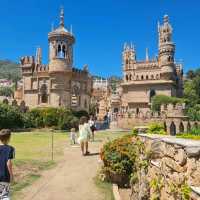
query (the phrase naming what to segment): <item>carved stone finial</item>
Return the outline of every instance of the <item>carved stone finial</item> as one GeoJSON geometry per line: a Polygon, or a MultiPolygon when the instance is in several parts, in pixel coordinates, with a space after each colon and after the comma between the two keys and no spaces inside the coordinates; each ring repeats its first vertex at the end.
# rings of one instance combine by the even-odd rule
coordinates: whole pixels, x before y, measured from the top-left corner
{"type": "Polygon", "coordinates": [[[64,9],[65,8],[61,7],[60,18],[60,26],[63,27],[64,27],[64,9]]]}
{"type": "Polygon", "coordinates": [[[164,15],[164,23],[168,23],[169,22],[169,18],[168,15],[164,15]]]}
{"type": "Polygon", "coordinates": [[[83,67],[84,72],[85,71],[88,71],[88,65],[86,63],[83,67]]]}

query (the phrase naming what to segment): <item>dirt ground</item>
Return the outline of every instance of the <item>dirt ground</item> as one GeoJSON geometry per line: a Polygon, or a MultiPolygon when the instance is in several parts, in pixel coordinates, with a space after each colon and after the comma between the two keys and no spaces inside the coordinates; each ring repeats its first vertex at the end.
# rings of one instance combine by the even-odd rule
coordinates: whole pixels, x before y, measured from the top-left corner
{"type": "Polygon", "coordinates": [[[31,186],[26,188],[22,192],[23,196],[24,196],[23,200],[83,200],[81,199],[90,200],[101,200],[105,199],[102,194],[96,186],[93,179],[96,176],[99,165],[99,157],[98,152],[102,142],[98,141],[90,144],[90,149],[91,155],[82,157],[79,146],[72,146],[68,145],[65,150],[65,154],[64,159],[56,168],[49,170],[43,173],[42,177],[31,186]]]}

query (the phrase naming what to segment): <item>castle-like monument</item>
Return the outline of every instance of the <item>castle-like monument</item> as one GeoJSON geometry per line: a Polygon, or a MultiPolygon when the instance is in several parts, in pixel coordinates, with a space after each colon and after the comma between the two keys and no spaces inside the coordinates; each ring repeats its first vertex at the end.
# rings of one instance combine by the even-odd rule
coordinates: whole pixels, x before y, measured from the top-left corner
{"type": "Polygon", "coordinates": [[[48,34],[49,48],[49,65],[42,65],[42,55],[40,47],[37,50],[36,57],[32,56],[26,56],[21,58],[21,65],[23,80],[23,86],[17,90],[15,94],[15,98],[19,101],[24,101],[28,107],[42,107],[49,106],[56,107],[60,106],[69,107],[78,110],[84,109],[88,111],[90,102],[92,87],[92,78],[89,73],[87,66],[84,66],[83,70],[73,68],[73,45],[75,42],[75,38],[71,31],[67,30],[64,25],[64,11],[65,10],[61,9],[60,18],[60,23],[59,27],[48,34]]]}
{"type": "Polygon", "coordinates": [[[122,104],[121,107],[121,111],[124,112],[130,111],[131,113],[135,113],[136,116],[140,114],[145,115],[146,112],[150,110],[151,102],[153,96],[162,94],[164,95],[180,97],[182,96],[183,86],[183,74],[182,65],[175,63],[174,54],[175,56],[175,45],[172,39],[172,35],[173,31],[171,26],[167,14],[164,17],[164,22],[162,25],[158,25],[158,35],[159,39],[158,46],[158,57],[154,59],[150,60],[147,51],[146,56],[146,60],[142,61],[137,61],[136,56],[136,51],[133,45],[126,45],[125,43],[123,54],[123,71],[124,71],[122,87],[123,91],[121,99],[122,104]]]}

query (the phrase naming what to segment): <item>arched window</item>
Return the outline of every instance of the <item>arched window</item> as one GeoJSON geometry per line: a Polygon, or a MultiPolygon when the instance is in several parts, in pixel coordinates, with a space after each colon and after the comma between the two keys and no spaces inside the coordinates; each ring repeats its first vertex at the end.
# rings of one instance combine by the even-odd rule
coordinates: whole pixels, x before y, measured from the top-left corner
{"type": "Polygon", "coordinates": [[[154,75],[151,75],[151,79],[153,80],[154,79],[154,75]]]}
{"type": "Polygon", "coordinates": [[[190,132],[191,130],[191,126],[189,122],[188,121],[187,128],[187,132],[190,132]]]}
{"type": "Polygon", "coordinates": [[[146,80],[150,79],[149,78],[147,74],[146,76],[146,80]]]}
{"type": "Polygon", "coordinates": [[[180,133],[184,133],[184,126],[182,122],[181,122],[179,126],[179,129],[180,133]]]}
{"type": "Polygon", "coordinates": [[[138,107],[137,109],[136,107],[136,115],[139,115],[139,111],[140,112],[138,107]]]}
{"type": "Polygon", "coordinates": [[[130,80],[129,79],[128,75],[126,75],[126,81],[130,80]]]}
{"type": "Polygon", "coordinates": [[[139,80],[139,76],[137,74],[136,79],[137,80],[139,80]]]}
{"type": "Polygon", "coordinates": [[[144,78],[143,74],[141,77],[141,80],[145,79],[144,78]]]}
{"type": "Polygon", "coordinates": [[[66,49],[64,44],[62,47],[62,50],[63,58],[66,58],[66,49]]]}
{"type": "Polygon", "coordinates": [[[85,108],[87,108],[88,107],[86,98],[84,104],[85,108]]]}
{"type": "Polygon", "coordinates": [[[156,77],[157,81],[159,79],[159,75],[157,73],[156,77]]]}
{"type": "Polygon", "coordinates": [[[65,58],[66,54],[65,51],[66,53],[66,49],[64,44],[61,48],[61,45],[60,44],[58,45],[57,56],[59,58],[65,58]]]}
{"type": "Polygon", "coordinates": [[[194,123],[194,128],[197,129],[199,127],[197,122],[194,123]]]}
{"type": "Polygon", "coordinates": [[[151,102],[153,97],[157,94],[156,93],[155,90],[151,89],[149,95],[149,101],[151,102]]]}
{"type": "Polygon", "coordinates": [[[164,124],[164,131],[167,131],[167,126],[165,121],[164,124]]]}
{"type": "Polygon", "coordinates": [[[40,89],[41,95],[41,103],[47,103],[48,101],[47,87],[47,85],[45,84],[43,84],[40,89]]]}
{"type": "Polygon", "coordinates": [[[130,73],[129,78],[130,82],[132,79],[132,75],[130,73]]]}

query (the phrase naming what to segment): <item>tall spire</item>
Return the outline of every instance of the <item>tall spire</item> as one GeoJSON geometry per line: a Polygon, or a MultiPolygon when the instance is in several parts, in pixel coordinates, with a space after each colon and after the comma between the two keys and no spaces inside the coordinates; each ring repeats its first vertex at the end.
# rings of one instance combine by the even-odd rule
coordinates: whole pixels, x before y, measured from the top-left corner
{"type": "Polygon", "coordinates": [[[61,7],[60,18],[60,26],[63,27],[64,27],[64,9],[65,8],[61,7]]]}
{"type": "Polygon", "coordinates": [[[73,34],[73,26],[71,24],[70,29],[70,33],[73,34]]]}
{"type": "Polygon", "coordinates": [[[150,61],[149,60],[149,57],[148,48],[146,48],[146,62],[150,61]]]}
{"type": "Polygon", "coordinates": [[[40,65],[41,63],[42,65],[42,51],[40,47],[37,47],[36,54],[36,64],[40,65]]]}

